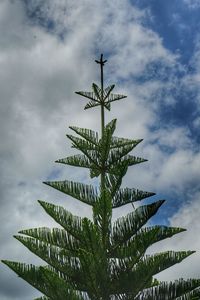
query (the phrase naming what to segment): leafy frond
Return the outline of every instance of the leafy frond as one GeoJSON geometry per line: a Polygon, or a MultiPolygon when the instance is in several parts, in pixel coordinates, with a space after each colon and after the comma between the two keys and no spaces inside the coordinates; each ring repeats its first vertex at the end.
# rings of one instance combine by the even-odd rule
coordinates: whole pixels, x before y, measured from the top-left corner
{"type": "Polygon", "coordinates": [[[93,216],[94,222],[98,227],[102,234],[102,242],[104,246],[104,247],[108,247],[109,239],[111,228],[112,205],[112,199],[110,194],[108,190],[103,190],[98,200],[95,204],[93,208],[93,216]]]}
{"type": "Polygon", "coordinates": [[[123,163],[120,165],[119,166],[117,175],[110,174],[106,174],[105,177],[105,182],[106,188],[110,191],[112,199],[119,190],[122,182],[122,180],[125,175],[127,171],[128,167],[127,163],[123,163]]]}
{"type": "Polygon", "coordinates": [[[60,163],[69,165],[77,167],[82,167],[91,169],[90,170],[90,174],[91,178],[100,176],[101,171],[101,167],[99,165],[99,159],[97,156],[97,155],[96,151],[88,151],[87,155],[88,156],[79,154],[65,158],[57,160],[56,163],[60,163]]]}
{"type": "Polygon", "coordinates": [[[69,165],[77,167],[91,168],[91,162],[89,158],[84,155],[80,154],[75,155],[71,156],[61,159],[59,159],[54,162],[59,163],[60,163],[69,165]]]}
{"type": "Polygon", "coordinates": [[[101,104],[93,101],[89,101],[85,106],[84,108],[85,110],[91,108],[95,107],[100,105],[101,104]]]}
{"type": "Polygon", "coordinates": [[[94,92],[90,92],[78,91],[79,92],[75,92],[75,93],[87,98],[90,99],[95,102],[99,103],[99,100],[94,92]]]}
{"type": "MultiPolygon", "coordinates": [[[[113,134],[116,128],[116,125],[117,119],[114,119],[110,121],[105,127],[103,131],[103,136],[104,138],[108,136],[109,137],[109,141],[110,141],[113,134]]],[[[105,141],[101,141],[102,143],[105,141]]]]}
{"type": "Polygon", "coordinates": [[[35,238],[39,240],[50,244],[64,249],[70,252],[72,252],[73,255],[77,254],[78,249],[81,245],[80,241],[76,239],[72,236],[66,232],[66,230],[58,228],[53,228],[51,229],[46,227],[43,227],[39,228],[33,228],[19,231],[19,233],[28,236],[35,238]]]}
{"type": "Polygon", "coordinates": [[[34,287],[38,289],[41,292],[48,297],[53,300],[62,300],[66,298],[70,300],[84,300],[80,292],[73,290],[69,283],[64,280],[61,276],[45,267],[41,266],[39,267],[22,263],[4,260],[3,263],[5,264],[21,277],[34,287]]]}
{"type": "Polygon", "coordinates": [[[72,135],[67,135],[69,134],[65,135],[72,141],[72,148],[75,148],[83,152],[84,153],[86,152],[84,151],[91,150],[96,150],[96,146],[95,144],[83,139],[76,137],[72,135]]]}
{"type": "Polygon", "coordinates": [[[130,145],[127,145],[123,147],[121,147],[117,149],[113,149],[109,152],[109,156],[107,162],[107,166],[110,167],[114,166],[117,162],[121,161],[121,160],[124,156],[127,159],[130,157],[126,155],[130,152],[131,152],[134,146],[132,144],[128,144],[130,145]]]}
{"type": "Polygon", "coordinates": [[[80,91],[75,93],[78,94],[91,100],[85,105],[84,109],[88,109],[93,107],[101,105],[101,103],[103,103],[101,95],[102,92],[100,88],[99,88],[94,82],[92,86],[93,92],[86,92],[80,91]]]}
{"type": "Polygon", "coordinates": [[[101,96],[102,90],[101,89],[97,84],[93,83],[92,85],[92,89],[93,89],[95,95],[99,101],[101,100],[101,96]]]}
{"type": "Polygon", "coordinates": [[[84,282],[86,282],[87,291],[90,296],[90,299],[95,299],[99,294],[99,300],[102,292],[105,286],[105,282],[108,282],[107,264],[107,260],[106,253],[104,250],[104,243],[102,231],[97,227],[97,225],[92,222],[88,219],[84,218],[83,221],[84,246],[79,248],[79,257],[81,266],[84,276],[84,282]]]}
{"type": "Polygon", "coordinates": [[[142,258],[139,262],[135,264],[135,260],[131,258],[115,261],[112,260],[113,268],[112,267],[113,273],[113,281],[114,285],[120,285],[116,289],[117,293],[123,293],[134,292],[135,296],[143,289],[151,287],[152,283],[152,276],[172,266],[177,263],[181,262],[185,258],[194,253],[194,251],[181,251],[177,252],[173,251],[168,251],[166,252],[160,253],[153,255],[149,255],[142,258]]]}
{"type": "MultiPolygon", "coordinates": [[[[85,106],[84,108],[85,110],[91,108],[101,105],[100,103],[92,102],[94,101],[89,101],[85,106]]],[[[103,106],[110,111],[110,103],[106,102],[105,103],[104,101],[103,106]]]]}
{"type": "Polygon", "coordinates": [[[106,109],[110,111],[111,107],[110,102],[104,102],[103,104],[106,109]]]}
{"type": "Polygon", "coordinates": [[[99,149],[101,157],[101,161],[104,162],[107,160],[109,153],[111,144],[112,136],[115,130],[116,126],[116,119],[114,119],[106,125],[104,129],[102,137],[99,142],[99,149]]]}
{"type": "Polygon", "coordinates": [[[108,97],[106,102],[104,103],[108,102],[109,103],[120,100],[126,98],[127,98],[127,96],[119,94],[113,94],[111,93],[108,97]]]}
{"type": "Polygon", "coordinates": [[[113,175],[117,176],[121,176],[121,172],[120,169],[127,168],[130,166],[145,162],[148,160],[138,157],[137,157],[130,155],[125,155],[125,156],[118,160],[117,157],[114,157],[110,159],[109,166],[107,168],[107,173],[113,174],[113,175]],[[114,161],[112,164],[112,159],[115,160],[115,164],[114,161]]]}
{"type": "Polygon", "coordinates": [[[67,181],[57,181],[43,182],[46,184],[62,192],[79,200],[89,205],[94,205],[97,200],[98,196],[98,192],[96,187],[95,189],[92,185],[88,185],[77,182],[69,181],[65,180],[67,181]]]}
{"type": "Polygon", "coordinates": [[[134,140],[123,138],[121,138],[113,136],[112,139],[111,147],[109,148],[113,149],[115,148],[124,147],[129,145],[133,145],[133,148],[137,146],[139,143],[143,141],[143,139],[134,140]]]}
{"type": "Polygon", "coordinates": [[[57,270],[63,273],[68,277],[70,277],[73,281],[76,277],[80,282],[80,278],[79,274],[81,274],[81,269],[79,260],[75,257],[69,255],[73,253],[71,253],[61,248],[51,245],[47,243],[34,238],[21,236],[18,236],[20,235],[14,237],[18,240],[32,252],[45,261],[51,266],[57,270]]]}
{"type": "Polygon", "coordinates": [[[89,142],[95,145],[99,144],[98,143],[98,133],[90,129],[81,128],[74,126],[69,126],[69,128],[79,135],[85,139],[89,142]]]}
{"type": "Polygon", "coordinates": [[[109,86],[105,89],[104,90],[103,97],[104,101],[108,98],[112,90],[114,89],[115,85],[111,85],[109,86]]]}
{"type": "Polygon", "coordinates": [[[148,160],[143,158],[137,157],[130,155],[128,155],[124,157],[122,161],[127,161],[129,166],[130,166],[141,163],[149,161],[148,160]]]}
{"type": "Polygon", "coordinates": [[[161,226],[157,225],[155,226],[143,228],[136,233],[133,238],[129,240],[123,245],[113,245],[113,247],[111,247],[110,254],[111,257],[125,258],[128,257],[134,257],[136,262],[143,256],[148,248],[149,247],[155,243],[164,239],[171,237],[176,234],[183,232],[185,229],[177,227],[173,227],[161,226]]]}
{"type": "Polygon", "coordinates": [[[97,256],[94,256],[90,253],[89,253],[82,251],[81,256],[81,264],[84,271],[85,278],[87,283],[87,291],[90,297],[89,299],[108,299],[109,293],[108,294],[109,288],[109,276],[107,270],[107,263],[104,255],[99,256],[98,254],[98,258],[97,260],[97,256]],[[104,297],[106,294],[107,298],[104,297]]]}
{"type": "Polygon", "coordinates": [[[79,251],[81,250],[88,253],[92,253],[94,255],[101,249],[101,245],[99,244],[100,240],[101,239],[99,230],[97,226],[93,222],[86,218],[84,218],[83,221],[83,234],[84,246],[79,249],[79,251]]]}
{"type": "Polygon", "coordinates": [[[131,188],[133,189],[127,188],[121,188],[116,194],[113,199],[113,208],[119,207],[123,205],[141,200],[155,195],[155,193],[143,191],[137,189],[131,188]]]}
{"type": "Polygon", "coordinates": [[[70,234],[77,239],[81,241],[82,239],[82,218],[75,216],[71,213],[64,209],[63,207],[59,206],[39,200],[38,201],[40,204],[49,215],[58,223],[70,234]]]}
{"type": "Polygon", "coordinates": [[[130,213],[124,217],[119,218],[115,221],[113,225],[111,238],[113,245],[120,244],[122,244],[126,242],[135,234],[136,234],[139,229],[153,216],[164,202],[166,200],[159,200],[159,201],[152,203],[151,204],[138,207],[136,210],[130,213]]]}
{"type": "Polygon", "coordinates": [[[119,94],[114,94],[110,92],[114,89],[114,85],[109,86],[104,90],[102,91],[101,89],[97,84],[93,83],[92,86],[93,92],[87,92],[81,91],[75,92],[75,93],[84,97],[90,99],[90,100],[86,105],[84,109],[86,109],[94,107],[99,105],[103,105],[106,109],[110,110],[110,103],[116,101],[126,98],[127,96],[119,94]]]}
{"type": "Polygon", "coordinates": [[[197,288],[200,286],[200,280],[198,279],[192,279],[186,280],[180,279],[173,282],[162,282],[158,285],[142,291],[133,299],[138,300],[164,300],[162,299],[169,300],[198,300],[200,295],[200,289],[197,288]]]}

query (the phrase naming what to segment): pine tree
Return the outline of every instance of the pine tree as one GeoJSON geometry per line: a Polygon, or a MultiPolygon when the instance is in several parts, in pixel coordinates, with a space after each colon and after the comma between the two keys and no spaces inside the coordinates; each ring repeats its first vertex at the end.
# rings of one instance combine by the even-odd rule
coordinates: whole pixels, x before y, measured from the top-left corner
{"type": "Polygon", "coordinates": [[[100,65],[101,75],[101,87],[93,83],[91,92],[80,91],[76,93],[91,100],[84,107],[88,109],[99,106],[101,110],[101,134],[89,129],[72,126],[69,128],[77,135],[66,135],[72,142],[72,147],[78,149],[83,154],[77,154],[55,161],[59,163],[89,169],[91,178],[100,177],[98,188],[91,185],[70,181],[55,181],[44,183],[91,206],[93,213],[93,220],[73,215],[62,207],[42,201],[38,201],[43,208],[62,228],[54,228],[50,229],[45,227],[22,230],[15,237],[31,251],[46,262],[46,266],[38,266],[4,260],[3,262],[31,285],[43,293],[43,297],[37,298],[37,300],[101,300],[147,300],[200,299],[200,280],[195,279],[185,280],[181,279],[174,282],[160,282],[152,276],[181,261],[193,253],[195,251],[170,251],[149,255],[145,254],[148,247],[162,240],[184,231],[186,229],[163,226],[157,226],[143,227],[156,213],[165,200],[154,201],[150,204],[139,206],[127,215],[123,216],[112,222],[112,210],[127,204],[142,200],[155,194],[151,192],[142,191],[134,188],[121,188],[122,180],[130,166],[144,162],[145,159],[129,154],[142,140],[135,140],[113,136],[116,126],[116,118],[105,125],[105,109],[110,110],[112,102],[120,100],[127,97],[120,94],[113,94],[114,84],[104,89],[103,68],[106,62],[101,54],[100,60],[96,62],[100,65]]]}

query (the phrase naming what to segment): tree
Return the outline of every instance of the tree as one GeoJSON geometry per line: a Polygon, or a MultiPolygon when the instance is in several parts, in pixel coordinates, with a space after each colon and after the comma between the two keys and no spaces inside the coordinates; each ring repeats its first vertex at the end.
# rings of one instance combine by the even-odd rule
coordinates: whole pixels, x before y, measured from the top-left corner
{"type": "Polygon", "coordinates": [[[115,85],[111,85],[104,89],[103,68],[106,62],[101,54],[100,60],[96,62],[100,65],[101,73],[101,87],[94,83],[92,84],[93,92],[78,92],[76,93],[91,100],[86,104],[85,109],[101,106],[101,136],[93,130],[71,126],[70,128],[76,135],[66,135],[72,142],[72,146],[82,152],[56,161],[58,163],[89,169],[91,178],[100,177],[99,188],[93,186],[71,181],[55,181],[44,183],[91,206],[93,213],[93,220],[73,215],[62,207],[42,201],[38,201],[44,209],[63,229],[57,228],[50,229],[45,227],[22,230],[15,237],[31,251],[46,262],[45,266],[37,266],[5,260],[3,262],[25,280],[45,295],[37,300],[81,300],[85,299],[96,300],[108,300],[112,299],[119,300],[147,300],[200,299],[200,280],[195,279],[185,280],[180,279],[174,282],[160,282],[152,276],[181,261],[193,253],[195,251],[170,251],[149,255],[145,254],[148,247],[157,242],[184,231],[185,229],[172,227],[160,226],[143,227],[149,219],[154,216],[165,200],[161,200],[140,206],[125,216],[122,216],[112,223],[112,210],[127,204],[142,200],[156,194],[132,188],[121,188],[122,180],[130,166],[141,163],[147,160],[128,154],[143,140],[135,140],[113,136],[116,126],[116,118],[105,125],[105,109],[110,110],[112,102],[125,98],[126,96],[112,93],[115,85]]]}

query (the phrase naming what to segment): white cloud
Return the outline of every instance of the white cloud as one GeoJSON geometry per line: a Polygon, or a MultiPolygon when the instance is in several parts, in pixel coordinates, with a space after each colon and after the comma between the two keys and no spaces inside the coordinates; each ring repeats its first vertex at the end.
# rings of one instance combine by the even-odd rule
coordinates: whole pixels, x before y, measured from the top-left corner
{"type": "MultiPolygon", "coordinates": [[[[173,127],[163,127],[151,133],[146,130],[144,136],[145,138],[143,142],[135,149],[134,154],[148,159],[149,161],[141,165],[130,168],[130,170],[126,179],[126,184],[129,186],[135,186],[144,189],[156,192],[159,196],[159,192],[163,195],[173,195],[173,197],[180,198],[184,195],[186,190],[193,187],[198,186],[198,179],[200,175],[199,164],[200,166],[200,156],[197,148],[191,138],[188,130],[184,127],[173,127]]],[[[180,200],[179,205],[182,204],[180,200]]]]}
{"type": "Polygon", "coordinates": [[[184,0],[184,2],[187,6],[188,5],[189,8],[191,9],[195,9],[200,7],[200,1],[198,0],[184,0]]]}
{"type": "MultiPolygon", "coordinates": [[[[197,110],[196,114],[200,115],[199,114],[200,92],[200,37],[199,33],[195,35],[194,42],[194,49],[193,54],[189,62],[189,66],[192,70],[192,72],[187,72],[189,73],[185,75],[182,80],[182,86],[183,88],[186,87],[188,91],[191,91],[196,93],[196,97],[192,100],[196,102],[197,106],[197,110]]],[[[198,119],[198,116],[195,117],[198,119]]]]}

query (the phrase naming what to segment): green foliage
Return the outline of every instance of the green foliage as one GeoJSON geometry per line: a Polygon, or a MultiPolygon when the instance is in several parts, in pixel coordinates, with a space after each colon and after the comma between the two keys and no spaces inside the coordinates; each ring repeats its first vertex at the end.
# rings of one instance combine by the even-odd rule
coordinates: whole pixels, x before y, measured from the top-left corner
{"type": "Polygon", "coordinates": [[[104,122],[104,108],[110,110],[112,102],[125,98],[126,96],[112,93],[114,85],[103,88],[103,66],[105,62],[102,56],[100,62],[101,68],[101,87],[93,83],[91,92],[78,92],[76,93],[91,100],[86,104],[85,109],[101,106],[101,135],[93,130],[71,126],[70,128],[76,135],[66,135],[72,143],[72,147],[82,152],[56,161],[58,163],[89,169],[91,178],[99,177],[100,181],[98,187],[68,180],[62,181],[49,181],[44,183],[92,207],[93,219],[83,218],[74,215],[62,207],[39,200],[40,204],[49,216],[53,218],[61,227],[49,229],[45,227],[22,230],[14,237],[32,252],[46,262],[45,266],[37,266],[11,261],[2,261],[9,267],[30,284],[45,295],[34,300],[177,300],[200,299],[200,280],[180,280],[173,282],[160,282],[153,277],[158,273],[181,261],[193,253],[193,251],[170,251],[147,255],[146,251],[151,245],[186,230],[176,227],[157,226],[143,227],[157,212],[164,200],[153,202],[139,206],[128,214],[112,222],[112,211],[116,208],[151,197],[154,193],[140,190],[135,188],[121,187],[122,181],[129,167],[147,161],[145,159],[129,154],[143,139],[135,140],[114,136],[117,120],[113,119],[106,126],[104,122]]]}
{"type": "Polygon", "coordinates": [[[86,104],[85,109],[94,108],[92,107],[99,106],[103,106],[107,109],[110,110],[111,107],[110,104],[112,102],[126,98],[126,96],[118,94],[112,94],[111,91],[113,90],[114,86],[114,85],[109,86],[102,92],[102,90],[97,84],[93,83],[92,86],[93,92],[82,92],[84,91],[75,92],[78,94],[91,100],[86,104]]]}

